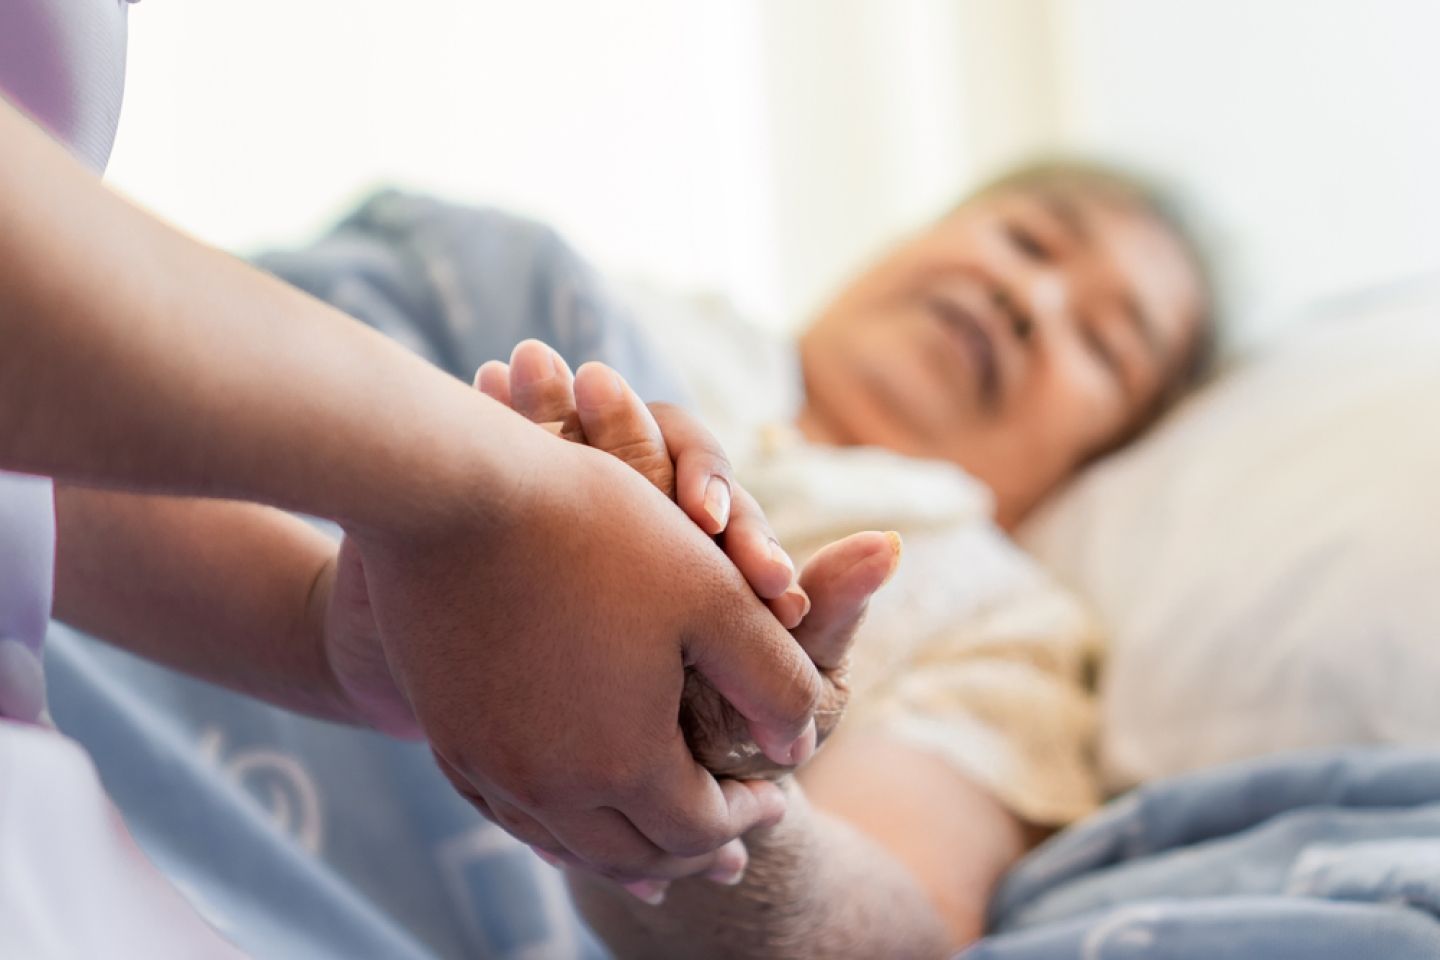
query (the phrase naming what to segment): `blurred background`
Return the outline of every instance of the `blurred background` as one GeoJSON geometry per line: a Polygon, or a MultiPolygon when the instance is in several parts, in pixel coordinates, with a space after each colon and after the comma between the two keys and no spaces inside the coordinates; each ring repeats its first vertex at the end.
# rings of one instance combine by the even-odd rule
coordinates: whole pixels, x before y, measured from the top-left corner
{"type": "Polygon", "coordinates": [[[375,187],[391,183],[548,219],[608,271],[721,293],[776,327],[797,325],[869,257],[1007,166],[1035,155],[1068,150],[1117,160],[1172,184],[1198,218],[1221,273],[1232,341],[1244,347],[1276,335],[1299,310],[1329,297],[1440,268],[1440,4],[1429,0],[687,0],[245,0],[149,0],[131,9],[130,79],[109,181],[197,236],[240,252],[306,241],[375,187]]]}

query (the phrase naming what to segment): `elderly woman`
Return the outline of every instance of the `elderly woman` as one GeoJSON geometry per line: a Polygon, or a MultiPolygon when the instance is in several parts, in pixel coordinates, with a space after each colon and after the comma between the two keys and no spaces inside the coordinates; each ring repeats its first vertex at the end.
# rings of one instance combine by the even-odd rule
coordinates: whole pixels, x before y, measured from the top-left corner
{"type": "MultiPolygon", "coordinates": [[[[1098,169],[1058,166],[1024,171],[986,189],[873,266],[816,319],[794,346],[766,338],[718,308],[682,320],[653,302],[639,311],[701,400],[701,414],[728,445],[740,483],[763,505],[781,542],[801,554],[867,526],[903,531],[907,557],[847,652],[850,631],[808,649],[829,682],[827,747],[793,779],[746,741],[743,723],[696,677],[687,689],[688,731],[697,754],[720,776],[780,778],[792,800],[782,824],[747,835],[752,866],[738,887],[680,881],[640,903],[594,875],[572,870],[570,882],[587,917],[620,957],[940,957],[981,935],[987,898],[998,878],[1039,836],[1092,810],[1107,788],[1093,764],[1090,676],[1103,639],[1080,605],[1015,549],[1001,533],[1084,464],[1137,434],[1203,366],[1209,330],[1203,274],[1182,232],[1140,188],[1098,169]]],[[[570,421],[569,435],[611,450],[666,485],[664,440],[634,394],[605,386],[608,370],[588,364],[572,378],[539,344],[523,344],[509,365],[487,364],[476,379],[482,389],[538,421],[570,421]]],[[[874,584],[806,569],[821,631],[836,592],[865,592],[874,584]]]]}

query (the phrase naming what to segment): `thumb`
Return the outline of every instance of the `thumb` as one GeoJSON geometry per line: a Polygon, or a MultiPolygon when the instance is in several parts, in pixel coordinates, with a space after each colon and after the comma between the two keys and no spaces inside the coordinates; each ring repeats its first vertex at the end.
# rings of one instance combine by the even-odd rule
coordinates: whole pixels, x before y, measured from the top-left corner
{"type": "Polygon", "coordinates": [[[862,622],[870,599],[894,574],[900,562],[902,546],[898,533],[867,532],[853,535],[822,548],[806,564],[800,576],[800,584],[812,600],[812,609],[792,633],[820,670],[834,670],[841,665],[862,622]]]}

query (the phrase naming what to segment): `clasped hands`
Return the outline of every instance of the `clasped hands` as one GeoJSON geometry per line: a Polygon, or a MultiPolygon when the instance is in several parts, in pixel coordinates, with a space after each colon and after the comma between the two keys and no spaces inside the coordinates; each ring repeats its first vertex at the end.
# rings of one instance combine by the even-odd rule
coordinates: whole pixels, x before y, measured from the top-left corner
{"type": "Polygon", "coordinates": [[[614,877],[644,899],[659,899],[668,879],[693,876],[738,883],[748,861],[741,834],[780,821],[786,800],[774,781],[807,760],[840,718],[847,696],[847,653],[869,598],[892,573],[899,559],[898,537],[876,533],[856,534],[819,551],[797,575],[752,498],[734,482],[729,463],[709,433],[679,407],[643,404],[616,373],[599,363],[585,364],[573,376],[551,348],[530,340],[516,348],[511,364],[488,363],[476,376],[477,388],[538,425],[515,444],[515,480],[500,503],[474,505],[497,514],[488,543],[459,535],[450,550],[456,566],[434,565],[435,542],[408,559],[347,535],[332,571],[323,635],[336,682],[363,722],[395,735],[426,738],[451,784],[486,816],[545,856],[614,877]]]}

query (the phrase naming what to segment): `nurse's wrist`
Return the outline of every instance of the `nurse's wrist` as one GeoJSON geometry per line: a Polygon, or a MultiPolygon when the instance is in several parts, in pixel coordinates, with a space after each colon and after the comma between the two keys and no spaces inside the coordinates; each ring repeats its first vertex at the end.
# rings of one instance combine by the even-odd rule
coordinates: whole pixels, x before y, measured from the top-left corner
{"type": "Polygon", "coordinates": [[[437,541],[463,533],[470,537],[492,525],[502,528],[510,521],[510,506],[523,496],[527,481],[533,482],[546,459],[546,446],[554,442],[544,431],[507,409],[459,384],[431,413],[428,424],[415,424],[392,450],[379,452],[383,459],[345,485],[351,489],[327,516],[363,543],[437,541]]]}

